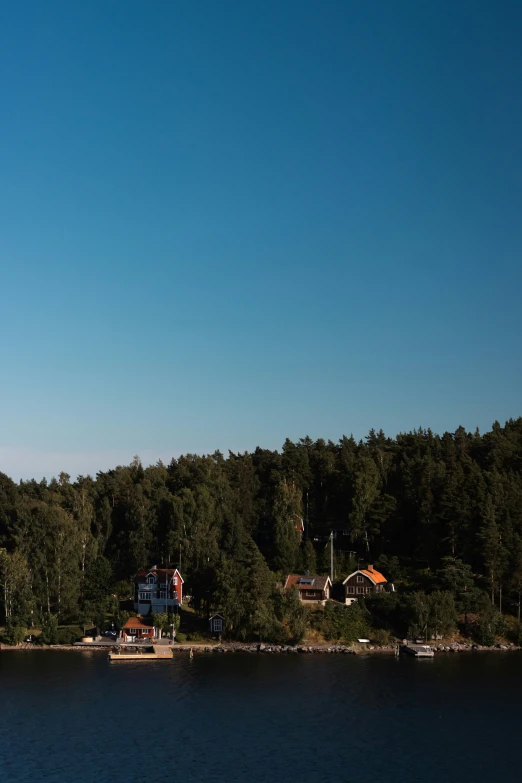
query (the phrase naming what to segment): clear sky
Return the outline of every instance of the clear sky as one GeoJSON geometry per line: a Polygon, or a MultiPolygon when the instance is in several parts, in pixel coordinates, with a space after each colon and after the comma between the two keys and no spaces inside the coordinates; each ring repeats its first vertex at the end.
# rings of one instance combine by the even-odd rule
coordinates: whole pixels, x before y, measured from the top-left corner
{"type": "Polygon", "coordinates": [[[6,3],[0,2],[0,469],[15,478],[87,473],[130,462],[136,452],[147,463],[184,453],[280,447],[285,438],[364,436],[372,426],[392,434],[423,425],[437,431],[482,428],[521,414],[522,256],[522,4],[517,0],[408,1],[246,0],[103,0],[6,3]]]}

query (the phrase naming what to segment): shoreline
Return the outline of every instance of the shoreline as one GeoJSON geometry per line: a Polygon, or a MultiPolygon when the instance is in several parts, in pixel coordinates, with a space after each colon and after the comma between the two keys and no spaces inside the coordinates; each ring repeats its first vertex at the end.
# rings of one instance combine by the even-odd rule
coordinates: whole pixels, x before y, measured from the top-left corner
{"type": "MultiPolygon", "coordinates": [[[[379,646],[375,645],[364,646],[359,644],[344,645],[340,644],[301,644],[296,646],[286,645],[276,645],[265,643],[229,643],[215,644],[198,642],[192,644],[188,643],[176,644],[169,647],[175,653],[224,654],[228,653],[293,654],[347,654],[351,655],[396,654],[398,646],[394,645],[379,646]]],[[[11,646],[0,643],[0,652],[50,651],[71,652],[83,652],[88,651],[108,653],[118,648],[118,645],[79,643],[72,645],[37,645],[25,643],[18,645],[11,646]]],[[[512,644],[504,644],[500,643],[489,647],[470,643],[443,643],[429,645],[437,653],[490,652],[509,652],[520,651],[522,647],[512,644]]]]}

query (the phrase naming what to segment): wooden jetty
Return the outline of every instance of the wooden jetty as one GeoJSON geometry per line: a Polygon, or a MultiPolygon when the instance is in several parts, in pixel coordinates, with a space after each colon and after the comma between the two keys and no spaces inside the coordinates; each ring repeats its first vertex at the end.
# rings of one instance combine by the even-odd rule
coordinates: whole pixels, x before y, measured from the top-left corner
{"type": "Polygon", "coordinates": [[[422,658],[433,658],[435,654],[433,649],[428,645],[421,644],[409,642],[404,642],[400,649],[401,652],[415,657],[422,658]]]}
{"type": "Polygon", "coordinates": [[[146,648],[146,650],[138,650],[134,652],[121,652],[121,650],[114,650],[109,653],[108,658],[110,662],[129,661],[140,661],[163,660],[172,660],[173,656],[173,651],[171,647],[167,647],[163,645],[155,645],[151,648],[146,648]]]}

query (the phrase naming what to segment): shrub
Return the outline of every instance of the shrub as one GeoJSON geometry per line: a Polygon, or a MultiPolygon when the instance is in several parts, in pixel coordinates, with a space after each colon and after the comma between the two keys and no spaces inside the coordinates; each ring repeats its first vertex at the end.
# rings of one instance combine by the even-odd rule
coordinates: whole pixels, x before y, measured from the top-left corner
{"type": "Polygon", "coordinates": [[[505,616],[499,614],[497,617],[496,627],[495,631],[496,635],[504,637],[508,636],[510,629],[510,625],[505,616]]]}
{"type": "Polygon", "coordinates": [[[473,629],[473,636],[478,643],[485,646],[492,646],[496,640],[497,625],[499,616],[497,611],[492,605],[486,606],[485,605],[478,618],[478,620],[473,629]]]}
{"type": "Polygon", "coordinates": [[[408,627],[410,623],[410,611],[409,596],[402,595],[395,592],[391,593],[384,592],[371,595],[365,599],[366,606],[371,616],[371,622],[374,627],[386,629],[402,637],[406,635],[408,627]]]}
{"type": "Polygon", "coordinates": [[[509,630],[508,636],[511,641],[518,646],[522,646],[522,625],[519,621],[515,621],[511,626],[509,630]]]}
{"type": "Polygon", "coordinates": [[[299,643],[303,638],[307,629],[309,614],[309,608],[303,605],[299,597],[298,591],[294,588],[289,590],[280,590],[275,592],[274,597],[274,603],[275,617],[274,626],[269,634],[271,641],[282,644],[286,643],[295,644],[299,643]]]}
{"type": "Polygon", "coordinates": [[[6,644],[12,646],[18,645],[23,641],[26,634],[26,630],[23,626],[15,624],[9,624],[5,629],[1,637],[1,641],[6,644]]]}
{"type": "Polygon", "coordinates": [[[42,631],[37,641],[42,644],[47,644],[49,645],[58,643],[58,622],[57,617],[51,614],[45,614],[42,623],[42,631]]]}
{"type": "Polygon", "coordinates": [[[82,637],[83,633],[82,629],[78,627],[73,626],[69,627],[59,628],[57,632],[57,644],[70,645],[82,637]]]}
{"type": "Polygon", "coordinates": [[[349,606],[344,606],[330,602],[326,604],[324,612],[316,613],[312,619],[312,627],[321,633],[328,640],[335,640],[352,641],[368,635],[368,613],[362,602],[358,602],[349,606]]]}
{"type": "Polygon", "coordinates": [[[187,641],[187,636],[186,634],[182,632],[178,632],[176,635],[176,641],[180,643],[183,643],[187,641]]]}
{"type": "MultiPolygon", "coordinates": [[[[207,640],[199,633],[197,632],[192,632],[186,635],[187,642],[188,641],[197,642],[203,642],[207,640]]],[[[176,637],[179,638],[180,634],[177,634],[176,637]]]]}
{"type": "Polygon", "coordinates": [[[369,635],[371,641],[378,645],[383,646],[390,644],[391,640],[391,635],[388,629],[372,629],[369,635]]]}

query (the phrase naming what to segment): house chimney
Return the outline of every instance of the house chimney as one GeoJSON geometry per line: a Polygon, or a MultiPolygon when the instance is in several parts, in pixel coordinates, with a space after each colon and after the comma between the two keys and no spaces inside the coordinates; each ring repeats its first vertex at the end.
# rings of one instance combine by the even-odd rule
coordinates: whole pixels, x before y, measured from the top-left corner
{"type": "Polygon", "coordinates": [[[368,564],[367,569],[370,573],[373,573],[374,569],[373,564],[368,564]]]}

